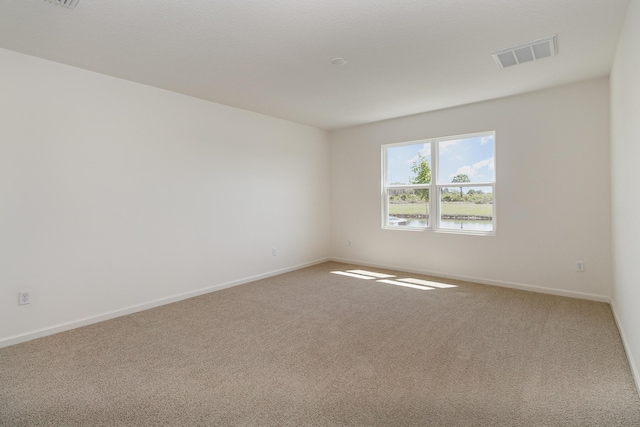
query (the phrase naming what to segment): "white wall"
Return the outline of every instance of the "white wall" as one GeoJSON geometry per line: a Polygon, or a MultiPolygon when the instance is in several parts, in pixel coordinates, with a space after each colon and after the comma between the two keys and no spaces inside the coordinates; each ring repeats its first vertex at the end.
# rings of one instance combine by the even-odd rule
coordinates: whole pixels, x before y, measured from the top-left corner
{"type": "Polygon", "coordinates": [[[321,130],[42,60],[0,49],[0,346],[85,323],[143,308],[219,286],[321,260],[329,256],[329,146],[327,133],[321,130]],[[18,306],[18,290],[32,290],[32,305],[18,306]],[[278,256],[272,257],[271,246],[278,246],[278,256]]]}
{"type": "Polygon", "coordinates": [[[468,278],[481,282],[604,300],[608,300],[612,280],[611,261],[609,150],[609,101],[608,78],[595,80],[533,93],[335,131],[331,133],[331,194],[332,256],[338,259],[453,277],[468,278]],[[496,174],[497,237],[386,230],[381,229],[381,144],[468,133],[496,130],[496,174]],[[575,271],[576,260],[584,260],[586,271],[581,273],[575,271]],[[347,241],[351,239],[353,246],[348,248],[347,241]]]}
{"type": "Polygon", "coordinates": [[[614,270],[614,280],[612,296],[612,303],[638,387],[640,387],[640,225],[637,220],[640,209],[640,198],[636,187],[640,181],[640,12],[640,1],[634,0],[629,3],[628,12],[616,55],[611,77],[611,145],[612,207],[614,270]]]}

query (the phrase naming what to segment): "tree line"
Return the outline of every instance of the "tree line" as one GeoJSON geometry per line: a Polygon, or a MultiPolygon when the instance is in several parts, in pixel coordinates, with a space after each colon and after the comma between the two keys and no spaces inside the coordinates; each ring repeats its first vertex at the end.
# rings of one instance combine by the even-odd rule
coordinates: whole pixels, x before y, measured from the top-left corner
{"type": "MultiPolygon", "coordinates": [[[[442,189],[442,201],[447,202],[463,202],[479,204],[492,204],[492,193],[485,193],[481,190],[469,189],[466,193],[461,186],[459,191],[452,191],[448,188],[442,189]]],[[[429,189],[389,189],[389,202],[393,204],[418,203],[429,200],[429,189]]],[[[421,153],[413,163],[411,169],[414,175],[409,180],[410,184],[431,184],[431,170],[428,161],[421,153]]],[[[453,177],[452,183],[467,183],[471,182],[467,174],[459,174],[453,177]]],[[[395,183],[400,185],[403,183],[395,183]]]]}

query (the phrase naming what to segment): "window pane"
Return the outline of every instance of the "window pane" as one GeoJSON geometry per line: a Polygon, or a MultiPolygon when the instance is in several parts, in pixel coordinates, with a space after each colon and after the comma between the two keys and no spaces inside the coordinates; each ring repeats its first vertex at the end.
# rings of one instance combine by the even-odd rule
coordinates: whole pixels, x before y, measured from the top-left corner
{"type": "Polygon", "coordinates": [[[388,189],[388,211],[387,226],[428,227],[429,213],[428,209],[429,203],[429,189],[388,189]]]}
{"type": "Polygon", "coordinates": [[[494,142],[495,136],[492,134],[482,136],[470,138],[442,141],[438,142],[438,184],[445,184],[459,182],[495,182],[494,163],[494,142]]]}
{"type": "Polygon", "coordinates": [[[493,190],[491,186],[483,186],[479,187],[445,187],[440,189],[440,228],[454,230],[493,231],[493,190]]]}
{"type": "Polygon", "coordinates": [[[430,143],[419,143],[415,144],[390,147],[386,149],[386,185],[427,184],[431,182],[431,149],[430,143]]]}

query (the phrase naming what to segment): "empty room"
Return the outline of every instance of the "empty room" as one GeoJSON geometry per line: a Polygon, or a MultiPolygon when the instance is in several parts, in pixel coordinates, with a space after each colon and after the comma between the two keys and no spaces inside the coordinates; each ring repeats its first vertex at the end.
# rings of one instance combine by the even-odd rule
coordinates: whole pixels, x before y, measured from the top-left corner
{"type": "Polygon", "coordinates": [[[639,198],[633,186],[640,176],[640,0],[358,0],[344,1],[0,0],[0,426],[640,426],[640,253],[639,198]]]}

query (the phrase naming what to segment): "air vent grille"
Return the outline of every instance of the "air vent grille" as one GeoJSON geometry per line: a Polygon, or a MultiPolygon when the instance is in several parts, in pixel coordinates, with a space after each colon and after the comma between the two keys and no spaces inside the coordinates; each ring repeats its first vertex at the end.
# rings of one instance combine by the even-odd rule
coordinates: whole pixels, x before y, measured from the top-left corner
{"type": "Polygon", "coordinates": [[[44,0],[51,3],[65,7],[65,8],[74,9],[77,4],[79,0],[44,0]]]}
{"type": "Polygon", "coordinates": [[[553,56],[557,55],[557,47],[556,35],[536,40],[526,43],[491,53],[496,63],[500,68],[504,68],[553,56]]]}

